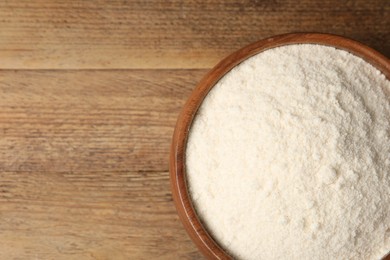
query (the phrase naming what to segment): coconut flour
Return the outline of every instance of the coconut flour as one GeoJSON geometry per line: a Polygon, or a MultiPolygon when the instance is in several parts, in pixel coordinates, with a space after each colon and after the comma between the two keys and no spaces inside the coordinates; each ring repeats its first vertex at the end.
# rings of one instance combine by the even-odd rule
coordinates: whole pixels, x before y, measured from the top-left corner
{"type": "Polygon", "coordinates": [[[243,259],[381,259],[390,249],[390,82],[374,67],[360,58],[342,50],[315,44],[297,44],[270,49],[247,59],[224,76],[209,93],[201,105],[191,128],[186,151],[186,165],[189,188],[198,215],[215,240],[235,258],[243,259]]]}

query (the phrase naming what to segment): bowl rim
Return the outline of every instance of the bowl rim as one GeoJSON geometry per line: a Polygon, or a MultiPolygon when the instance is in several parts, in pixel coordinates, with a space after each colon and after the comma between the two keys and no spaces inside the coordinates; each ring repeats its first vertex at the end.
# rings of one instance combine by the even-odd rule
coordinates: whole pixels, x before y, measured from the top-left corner
{"type": "Polygon", "coordinates": [[[363,59],[378,69],[389,79],[390,77],[390,60],[379,52],[359,42],[339,35],[320,33],[290,33],[275,36],[260,40],[244,47],[226,57],[207,73],[194,89],[184,106],[177,120],[176,126],[174,131],[170,153],[170,161],[169,165],[171,189],[173,198],[179,217],[187,232],[200,251],[209,259],[232,259],[232,257],[215,241],[202,224],[197,215],[193,205],[191,199],[187,186],[185,163],[186,145],[189,132],[194,118],[201,104],[208,93],[220,79],[238,64],[254,55],[269,49],[282,46],[294,44],[316,44],[328,46],[347,51],[363,59]]]}

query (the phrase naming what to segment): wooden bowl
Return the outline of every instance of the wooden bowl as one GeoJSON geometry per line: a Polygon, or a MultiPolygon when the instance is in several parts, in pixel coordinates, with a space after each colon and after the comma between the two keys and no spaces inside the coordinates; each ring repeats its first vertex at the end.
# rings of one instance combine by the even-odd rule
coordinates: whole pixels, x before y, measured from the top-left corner
{"type": "MultiPolygon", "coordinates": [[[[209,259],[231,259],[227,252],[223,250],[202,225],[192,204],[190,195],[187,188],[186,169],[185,165],[186,151],[186,144],[190,128],[195,115],[203,100],[210,90],[217,82],[220,79],[234,67],[244,60],[267,49],[285,45],[306,43],[311,44],[317,44],[335,47],[335,48],[345,50],[358,56],[370,63],[378,69],[389,79],[390,77],[390,60],[376,51],[360,43],[350,39],[335,35],[314,33],[295,33],[291,34],[280,35],[262,40],[249,45],[235,52],[224,59],[213,68],[200,82],[191,95],[184,107],[178,119],[173,137],[170,156],[170,174],[171,186],[174,202],[181,220],[186,230],[201,252],[209,259]]],[[[385,259],[390,259],[388,255],[385,259]]]]}

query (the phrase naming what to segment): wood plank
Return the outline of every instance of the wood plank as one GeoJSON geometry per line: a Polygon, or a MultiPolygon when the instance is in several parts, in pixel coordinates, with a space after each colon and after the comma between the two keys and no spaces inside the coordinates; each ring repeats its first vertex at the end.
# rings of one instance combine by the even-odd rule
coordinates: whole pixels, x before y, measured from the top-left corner
{"type": "Polygon", "coordinates": [[[6,172],[1,172],[0,197],[0,259],[9,259],[123,259],[201,259],[200,254],[190,240],[178,218],[174,207],[169,189],[169,176],[167,172],[22,172],[6,172]]]}
{"type": "Polygon", "coordinates": [[[386,19],[390,12],[390,3],[385,0],[367,0],[345,1],[333,0],[313,1],[309,0],[295,1],[256,1],[252,0],[238,1],[197,1],[193,0],[185,1],[174,0],[170,1],[113,0],[87,1],[34,0],[32,1],[0,1],[0,68],[28,69],[125,68],[209,68],[217,63],[222,57],[247,44],[266,37],[287,32],[310,31],[334,33],[354,38],[377,49],[386,55],[390,55],[389,42],[390,19],[386,19]]]}
{"type": "Polygon", "coordinates": [[[201,70],[87,70],[55,71],[2,70],[0,77],[0,259],[197,259],[201,257],[179,222],[171,196],[168,171],[168,154],[173,129],[178,113],[189,94],[205,71],[201,70]]]}
{"type": "Polygon", "coordinates": [[[205,72],[201,70],[162,70],[68,71],[17,71],[5,70],[0,72],[0,171],[16,172],[21,171],[59,172],[84,171],[167,171],[170,142],[177,116],[182,106],[192,90],[205,72]]]}

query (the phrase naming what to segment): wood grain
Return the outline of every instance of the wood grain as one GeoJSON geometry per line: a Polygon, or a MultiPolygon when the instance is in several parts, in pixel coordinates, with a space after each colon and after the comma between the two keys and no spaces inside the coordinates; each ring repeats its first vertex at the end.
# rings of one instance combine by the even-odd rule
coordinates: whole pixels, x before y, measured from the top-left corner
{"type": "Polygon", "coordinates": [[[173,128],[179,111],[190,91],[205,71],[193,70],[78,71],[7,71],[0,72],[0,259],[199,259],[199,254],[179,222],[172,200],[169,186],[168,163],[169,147],[173,128]]]}
{"type": "Polygon", "coordinates": [[[2,171],[50,171],[61,172],[74,171],[144,171],[168,171],[169,146],[176,119],[183,103],[204,72],[196,70],[190,71],[151,70],[143,71],[0,71],[0,167],[2,171]]]}
{"type": "Polygon", "coordinates": [[[267,0],[263,1],[252,0],[238,1],[197,1],[193,0],[185,1],[174,0],[170,1],[125,1],[121,0],[101,1],[84,1],[35,0],[31,1],[0,1],[0,68],[29,69],[128,68],[211,68],[222,58],[233,51],[252,42],[277,34],[301,31],[336,33],[361,41],[377,49],[386,55],[390,55],[389,42],[390,15],[390,3],[386,0],[364,0],[346,1],[332,0],[314,1],[310,0],[290,1],[267,0]]]}
{"type": "Polygon", "coordinates": [[[161,259],[196,259],[199,255],[183,229],[173,205],[169,188],[168,172],[20,172],[2,172],[0,190],[0,259],[161,259]]]}

